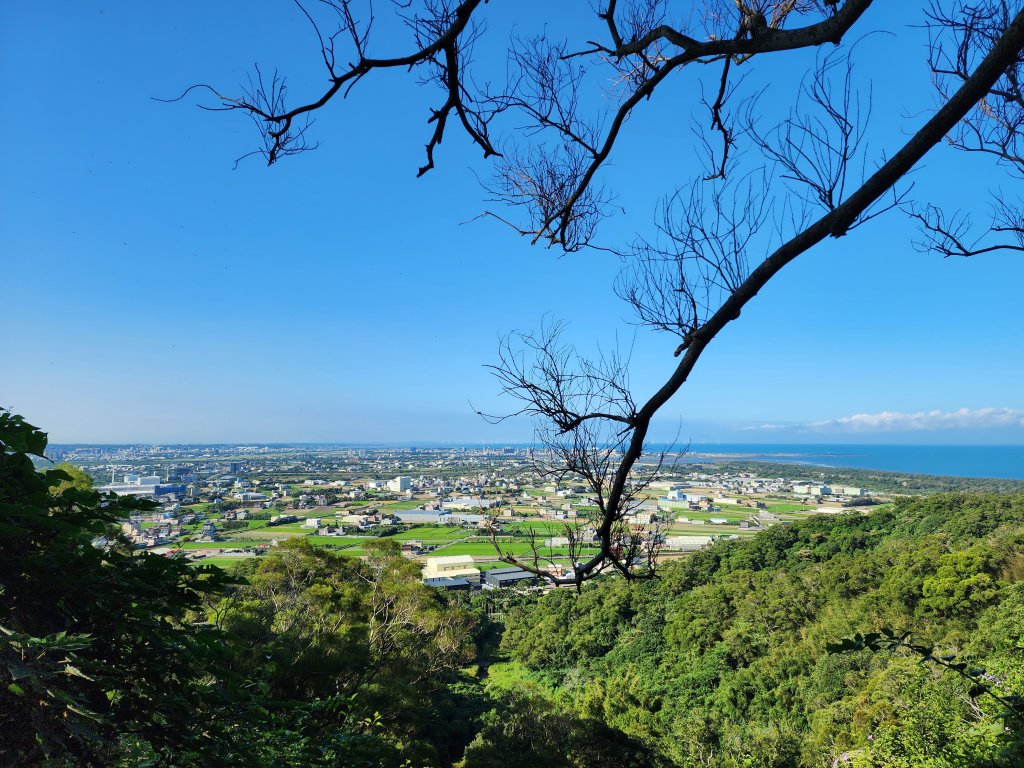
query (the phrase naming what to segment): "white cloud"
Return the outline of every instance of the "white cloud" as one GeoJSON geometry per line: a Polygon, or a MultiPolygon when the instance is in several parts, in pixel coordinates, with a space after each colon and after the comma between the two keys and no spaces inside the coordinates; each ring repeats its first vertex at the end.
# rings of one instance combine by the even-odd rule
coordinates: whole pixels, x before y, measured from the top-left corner
{"type": "Polygon", "coordinates": [[[962,408],[954,411],[945,411],[936,410],[907,413],[895,411],[885,411],[877,413],[863,413],[807,424],[806,428],[813,431],[850,432],[928,431],[958,429],[984,429],[1014,427],[1024,427],[1024,410],[1008,408],[986,408],[974,409],[962,408]]]}

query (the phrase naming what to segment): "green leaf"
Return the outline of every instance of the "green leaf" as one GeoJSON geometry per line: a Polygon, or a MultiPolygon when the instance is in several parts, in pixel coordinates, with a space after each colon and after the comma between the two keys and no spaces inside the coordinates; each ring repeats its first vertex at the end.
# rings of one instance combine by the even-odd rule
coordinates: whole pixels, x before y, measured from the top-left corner
{"type": "Polygon", "coordinates": [[[75,667],[70,664],[67,664],[64,669],[64,672],[69,675],[92,681],[93,679],[85,674],[75,667]]]}

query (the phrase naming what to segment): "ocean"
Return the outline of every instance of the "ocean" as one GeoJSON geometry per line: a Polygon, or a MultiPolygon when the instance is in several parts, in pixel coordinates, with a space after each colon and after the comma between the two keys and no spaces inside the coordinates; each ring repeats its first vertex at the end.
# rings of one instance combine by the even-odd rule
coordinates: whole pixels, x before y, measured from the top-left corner
{"type": "MultiPolygon", "coordinates": [[[[736,460],[758,460],[803,465],[883,470],[887,471],[980,478],[998,478],[1024,480],[1024,446],[940,446],[821,444],[722,444],[691,445],[688,453],[679,460],[685,463],[736,460]]],[[[652,450],[664,449],[668,446],[650,446],[652,450]]]]}

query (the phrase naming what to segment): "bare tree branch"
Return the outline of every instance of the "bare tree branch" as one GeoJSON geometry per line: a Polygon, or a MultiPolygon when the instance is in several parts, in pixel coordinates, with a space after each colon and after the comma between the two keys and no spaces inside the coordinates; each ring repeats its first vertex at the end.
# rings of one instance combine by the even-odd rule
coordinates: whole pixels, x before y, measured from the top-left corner
{"type": "MultiPolygon", "coordinates": [[[[546,418],[551,425],[576,427],[546,437],[554,454],[563,458],[568,469],[583,475],[600,496],[601,521],[596,531],[601,550],[587,561],[576,565],[573,578],[578,585],[609,563],[626,578],[633,577],[633,550],[622,547],[630,542],[622,523],[638,497],[634,471],[643,451],[653,417],[684,385],[705,348],[788,263],[830,237],[842,237],[972,110],[1020,56],[1024,45],[1024,11],[1020,12],[963,84],[896,154],[849,194],[841,194],[847,169],[827,164],[812,165],[818,175],[805,174],[809,184],[835,193],[820,200],[828,212],[781,243],[748,274],[740,268],[746,263],[747,237],[737,232],[757,229],[753,223],[744,230],[733,225],[737,219],[760,220],[747,209],[736,218],[720,198],[714,205],[713,226],[707,226],[698,205],[690,204],[678,259],[670,264],[676,268],[656,273],[641,262],[641,275],[657,274],[661,287],[628,290],[625,297],[637,308],[643,323],[684,336],[677,354],[684,353],[670,377],[640,408],[630,410],[628,435],[620,433],[614,438],[602,429],[602,414],[572,422],[565,420],[565,412],[587,417],[586,395],[576,401],[583,407],[565,408],[566,382],[575,382],[569,358],[556,350],[550,336],[532,347],[543,362],[532,369],[540,378],[520,375],[522,364],[506,369],[507,356],[496,369],[508,392],[528,403],[521,412],[546,418]],[[724,298],[716,309],[696,304],[686,264],[704,264],[711,269],[703,277],[708,287],[722,292],[724,298]],[[677,288],[684,301],[657,305],[677,288]],[[724,252],[719,245],[724,242],[731,245],[724,252]],[[609,460],[616,454],[615,468],[609,460]]],[[[838,164],[849,163],[853,156],[842,144],[830,146],[827,134],[822,139],[825,155],[794,155],[798,160],[838,153],[838,164]]],[[[831,118],[842,134],[854,135],[839,116],[831,118]]],[[[556,583],[561,579],[544,573],[556,583]]]]}
{"type": "Polygon", "coordinates": [[[442,93],[420,174],[430,169],[451,118],[487,156],[499,155],[489,193],[503,208],[487,211],[532,240],[572,251],[591,246],[599,222],[610,210],[611,197],[597,178],[632,115],[675,73],[702,68],[713,76],[713,96],[703,100],[715,141],[708,179],[682,188],[665,203],[655,237],[638,239],[622,256],[627,262],[615,290],[633,307],[640,325],[678,336],[674,369],[649,398],[635,398],[629,385],[629,358],[615,349],[586,358],[564,342],[564,325],[548,325],[536,334],[513,334],[503,340],[494,370],[502,390],[518,404],[511,414],[534,417],[541,473],[584,483],[596,500],[594,516],[565,530],[572,572],[558,570],[559,550],[533,538],[529,557],[512,556],[491,536],[502,558],[555,582],[577,584],[605,570],[630,578],[654,574],[659,536],[632,523],[658,467],[640,463],[653,419],[686,382],[705,349],[785,266],[829,238],[839,238],[884,212],[902,206],[922,227],[924,244],[947,255],[975,255],[1001,248],[1024,250],[1021,204],[998,197],[987,236],[968,238],[969,218],[906,203],[907,190],[897,187],[929,151],[946,139],[956,148],[993,157],[1016,173],[1024,171],[1020,144],[1024,110],[1021,88],[1024,11],[1004,0],[930,7],[931,65],[942,100],[936,112],[888,160],[876,163],[864,143],[871,98],[859,98],[846,51],[821,54],[788,118],[764,132],[748,114],[742,130],[735,130],[729,101],[753,62],[776,53],[840,43],[872,4],[870,0],[706,0],[683,22],[670,18],[673,6],[662,0],[610,0],[597,12],[608,39],[574,47],[543,35],[515,42],[509,57],[510,82],[496,91],[475,86],[468,73],[482,0],[400,2],[400,15],[413,37],[412,51],[385,59],[369,55],[373,13],[360,23],[352,0],[327,0],[338,29],[330,36],[312,19],[330,86],[320,97],[289,109],[283,77],[257,78],[241,98],[218,97],[218,109],[243,110],[261,127],[268,163],[305,148],[306,118],[375,70],[409,67],[442,93]],[[612,86],[603,117],[584,114],[582,94],[596,70],[609,74],[612,86]],[[490,140],[490,124],[499,116],[512,122],[511,148],[499,153],[490,140]],[[750,142],[767,164],[753,172],[737,173],[740,141],[750,142]],[[350,63],[336,49],[344,41],[350,63]]]}
{"type": "MultiPolygon", "coordinates": [[[[936,87],[943,98],[948,98],[952,91],[967,80],[979,62],[1000,38],[1020,9],[1006,0],[989,0],[971,3],[957,2],[950,11],[937,2],[932,2],[928,15],[931,38],[929,57],[936,87]]],[[[1024,74],[1024,57],[1018,55],[968,114],[949,132],[948,141],[953,147],[965,151],[989,154],[1019,174],[1024,174],[1024,74]]]]}
{"type": "Polygon", "coordinates": [[[319,24],[304,5],[296,3],[311,24],[318,39],[329,85],[321,95],[296,107],[288,107],[282,80],[264,84],[261,77],[239,97],[229,97],[209,88],[219,100],[221,110],[240,110],[249,115],[260,130],[264,146],[259,152],[270,165],[283,157],[308,148],[303,143],[304,127],[295,131],[294,124],[327,105],[339,94],[343,97],[366,76],[377,70],[426,68],[425,81],[437,84],[446,95],[442,104],[433,110],[428,121],[435,126],[426,146],[427,162],[417,172],[422,175],[434,167],[434,151],[443,139],[449,118],[454,114],[466,133],[483,151],[485,158],[497,154],[488,133],[489,114],[472,107],[472,99],[462,82],[468,54],[479,31],[472,20],[485,0],[467,0],[453,7],[449,0],[425,0],[421,13],[404,12],[399,15],[412,32],[416,48],[409,53],[387,57],[374,57],[367,52],[373,23],[372,5],[367,3],[367,21],[359,22],[353,8],[356,0],[322,0],[321,5],[330,10],[335,18],[336,30],[326,38],[319,24]],[[348,39],[351,52],[351,63],[339,67],[335,46],[339,37],[348,39]]]}
{"type": "Polygon", "coordinates": [[[956,256],[965,257],[980,255],[996,251],[1024,251],[1024,211],[1020,204],[1013,204],[997,196],[993,203],[991,222],[979,236],[972,235],[972,221],[970,216],[959,212],[948,214],[941,208],[931,204],[921,207],[910,205],[905,207],[906,214],[919,223],[920,238],[914,246],[922,252],[931,251],[946,257],[956,256]],[[993,233],[1012,237],[993,243],[988,240],[993,233]]]}

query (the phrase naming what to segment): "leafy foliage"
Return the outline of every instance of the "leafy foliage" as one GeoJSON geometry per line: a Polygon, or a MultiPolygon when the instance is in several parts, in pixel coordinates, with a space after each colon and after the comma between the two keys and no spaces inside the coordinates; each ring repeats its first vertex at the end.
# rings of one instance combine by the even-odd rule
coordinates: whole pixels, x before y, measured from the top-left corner
{"type": "Polygon", "coordinates": [[[437,750],[423,737],[432,714],[431,694],[447,695],[444,676],[472,658],[471,615],[420,584],[418,568],[400,556],[395,545],[378,547],[365,562],[354,562],[307,545],[285,546],[246,573],[230,576],[216,567],[196,567],[181,559],[134,552],[119,534],[118,520],[153,509],[151,502],[96,493],[81,474],[61,467],[40,471],[32,465],[45,451],[46,435],[17,416],[0,410],[0,688],[0,766],[12,765],[337,766],[399,766],[411,757],[436,765],[437,750]]]}
{"type": "Polygon", "coordinates": [[[208,568],[194,569],[175,559],[134,555],[116,533],[116,521],[152,505],[132,498],[103,497],[63,468],[36,472],[29,454],[42,455],[46,436],[19,417],[0,411],[0,577],[0,730],[15,737],[0,741],[0,762],[28,764],[45,756],[62,755],[82,765],[106,764],[105,752],[114,733],[132,733],[146,740],[156,750],[198,748],[203,736],[184,727],[223,693],[205,682],[209,670],[224,654],[212,633],[185,620],[189,612],[199,608],[204,597],[225,587],[227,580],[223,572],[208,568]]]}
{"type": "Polygon", "coordinates": [[[704,550],[664,569],[659,582],[634,586],[612,578],[585,588],[578,597],[562,592],[511,612],[502,645],[523,681],[534,681],[551,705],[568,714],[597,719],[650,746],[669,764],[732,766],[926,766],[1005,765],[1024,759],[1024,741],[1012,692],[1023,690],[1021,553],[1024,542],[1024,495],[952,494],[909,500],[870,513],[820,517],[704,550]],[[887,627],[913,627],[913,637],[887,627]]]}

